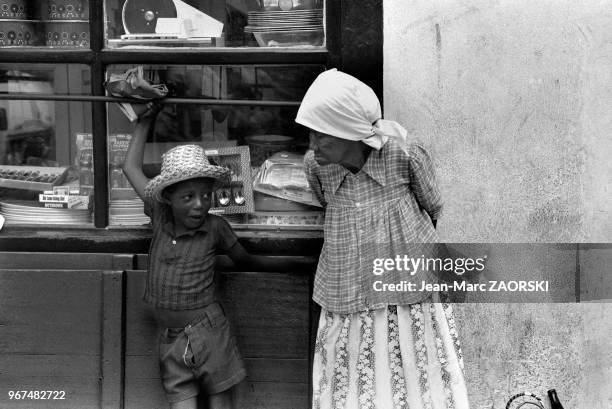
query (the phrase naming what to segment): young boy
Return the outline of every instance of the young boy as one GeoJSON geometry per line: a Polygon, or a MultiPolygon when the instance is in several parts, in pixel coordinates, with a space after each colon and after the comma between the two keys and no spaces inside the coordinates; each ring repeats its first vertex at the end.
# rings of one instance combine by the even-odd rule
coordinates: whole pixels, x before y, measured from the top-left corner
{"type": "Polygon", "coordinates": [[[196,409],[198,394],[206,393],[209,409],[233,408],[231,388],[245,378],[246,371],[229,324],[217,297],[214,280],[215,256],[218,251],[226,253],[237,266],[263,271],[286,271],[292,267],[286,261],[253,255],[246,252],[228,223],[219,216],[208,214],[212,202],[214,186],[229,177],[228,169],[210,164],[202,148],[195,145],[178,146],[163,154],[161,175],[149,180],[142,171],[145,142],[151,124],[159,107],[150,103],[149,110],[138,122],[126,156],[124,172],[137,193],[145,202],[145,211],[152,219],[153,237],[149,252],[149,263],[144,300],[152,306],[153,313],[164,330],[160,338],[160,367],[163,386],[172,409],[196,409]]]}

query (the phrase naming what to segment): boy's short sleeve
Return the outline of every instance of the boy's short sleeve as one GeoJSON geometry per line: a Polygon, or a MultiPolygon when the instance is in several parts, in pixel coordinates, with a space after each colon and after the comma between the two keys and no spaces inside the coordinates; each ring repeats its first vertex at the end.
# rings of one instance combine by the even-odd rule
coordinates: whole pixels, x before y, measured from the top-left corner
{"type": "Polygon", "coordinates": [[[237,236],[227,221],[222,218],[218,216],[215,216],[216,221],[217,249],[225,252],[229,250],[238,240],[237,236]]]}
{"type": "Polygon", "coordinates": [[[164,207],[163,209],[163,204],[151,198],[144,199],[144,212],[151,220],[151,224],[154,230],[158,227],[163,223],[163,216],[165,212],[164,207]]]}
{"type": "Polygon", "coordinates": [[[148,198],[144,200],[144,213],[151,218],[153,218],[154,208],[154,203],[155,205],[154,199],[150,198],[148,198]]]}

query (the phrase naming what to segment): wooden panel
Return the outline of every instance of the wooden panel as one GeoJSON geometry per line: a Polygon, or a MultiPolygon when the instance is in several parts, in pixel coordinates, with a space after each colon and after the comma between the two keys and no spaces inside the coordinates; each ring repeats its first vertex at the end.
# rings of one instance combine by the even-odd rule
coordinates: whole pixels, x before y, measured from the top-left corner
{"type": "Polygon", "coordinates": [[[20,271],[0,270],[0,321],[3,325],[0,340],[0,354],[17,354],[21,353],[46,354],[96,355],[100,352],[100,337],[101,273],[89,271],[54,271],[46,270],[20,271]]]}
{"type": "Polygon", "coordinates": [[[236,407],[248,409],[285,409],[289,408],[294,409],[305,409],[309,407],[308,402],[308,384],[290,383],[262,382],[246,382],[239,385],[236,391],[236,407]]]}
{"type": "MultiPolygon", "coordinates": [[[[262,382],[251,382],[246,381],[237,386],[235,393],[236,407],[242,409],[308,409],[308,385],[300,383],[262,382]]],[[[132,409],[162,408],[167,406],[159,379],[134,379],[126,378],[126,384],[125,407],[132,409]]]]}
{"type": "MultiPolygon", "coordinates": [[[[301,272],[305,271],[313,275],[317,266],[316,261],[313,257],[305,256],[269,256],[267,257],[272,257],[278,260],[285,260],[288,262],[294,262],[299,266],[301,272]],[[309,267],[304,267],[304,262],[305,260],[311,263],[309,267]]],[[[222,272],[230,272],[235,271],[235,265],[229,257],[225,255],[218,255],[216,258],[216,270],[222,272]]],[[[146,270],[148,265],[148,255],[144,254],[139,254],[134,256],[134,270],[146,270]]]]}
{"type": "MultiPolygon", "coordinates": [[[[255,408],[308,408],[308,361],[302,360],[245,359],[245,363],[247,371],[247,380],[237,387],[236,393],[237,407],[242,409],[255,408]],[[288,401],[293,404],[287,406],[288,401]]],[[[157,356],[133,356],[126,359],[125,408],[141,408],[164,407],[166,401],[158,374],[159,370],[157,356]]]]}
{"type": "MultiPolygon", "coordinates": [[[[309,384],[309,276],[305,274],[273,273],[247,273],[220,273],[219,278],[219,292],[238,339],[239,346],[244,357],[248,375],[246,380],[236,392],[237,408],[308,408],[309,384]]],[[[144,290],[146,271],[128,271],[126,278],[126,338],[125,393],[124,402],[126,408],[138,408],[161,407],[165,402],[159,377],[157,346],[157,338],[160,330],[141,298],[144,290]]]]}
{"type": "Polygon", "coordinates": [[[0,408],[99,408],[100,372],[102,281],[102,271],[20,270],[0,270],[0,392],[0,408]],[[66,392],[66,400],[8,400],[8,390],[60,390],[66,392]]]}
{"type": "Polygon", "coordinates": [[[306,359],[281,359],[259,358],[246,358],[245,363],[248,381],[288,383],[308,383],[309,361],[306,359]]]}
{"type": "Polygon", "coordinates": [[[40,408],[49,409],[65,409],[69,408],[82,409],[99,409],[99,386],[97,378],[81,377],[74,376],[70,377],[46,376],[23,377],[7,376],[0,375],[0,409],[36,409],[40,408]],[[12,390],[43,391],[41,390],[65,391],[65,400],[9,400],[8,391],[12,390]]]}
{"type": "Polygon", "coordinates": [[[71,355],[68,360],[65,355],[31,354],[0,354],[0,377],[5,377],[26,378],[41,376],[41,374],[47,374],[54,377],[63,378],[71,377],[80,378],[84,377],[97,378],[99,374],[99,362],[90,356],[84,355],[71,355]]]}
{"type": "MultiPolygon", "coordinates": [[[[247,374],[247,380],[251,381],[272,382],[297,383],[306,383],[308,380],[308,370],[309,364],[307,359],[283,359],[261,358],[244,358],[247,374]]],[[[154,379],[159,381],[159,367],[157,355],[127,356],[125,364],[126,378],[131,379],[154,379]]]]}
{"type": "Polygon", "coordinates": [[[123,272],[104,272],[103,277],[103,310],[102,323],[103,327],[102,334],[102,379],[101,404],[102,408],[115,409],[119,409],[121,406],[123,390],[123,349],[124,345],[123,328],[123,310],[122,306],[123,298],[123,288],[122,286],[123,272]]]}
{"type": "MultiPolygon", "coordinates": [[[[307,358],[309,353],[308,326],[309,297],[308,288],[308,277],[304,275],[273,273],[250,273],[225,273],[220,275],[219,287],[222,300],[235,331],[241,351],[245,357],[300,358],[307,358]]],[[[147,355],[156,354],[156,341],[159,330],[143,301],[145,272],[130,271],[127,276],[126,315],[126,355],[147,355]]]]}
{"type": "MultiPolygon", "coordinates": [[[[144,228],[116,229],[87,229],[83,228],[43,229],[39,227],[23,226],[5,226],[0,237],[0,250],[5,251],[21,252],[25,249],[40,252],[58,252],[117,253],[131,253],[140,254],[148,252],[151,239],[151,230],[144,228]]],[[[241,243],[253,254],[314,255],[319,254],[323,241],[321,231],[285,230],[272,229],[255,231],[245,228],[234,226],[241,243]]],[[[134,267],[134,269],[144,269],[144,267],[134,267]]]]}
{"type": "Polygon", "coordinates": [[[309,296],[308,285],[309,277],[305,275],[273,273],[248,273],[222,273],[219,286],[222,299],[230,318],[235,325],[236,334],[245,357],[302,358],[308,358],[308,318],[309,296]]]}
{"type": "Polygon", "coordinates": [[[157,339],[160,329],[151,314],[149,308],[142,299],[144,293],[146,272],[142,271],[126,271],[126,322],[125,326],[126,348],[126,356],[135,355],[157,356],[157,339]]]}
{"type": "Polygon", "coordinates": [[[164,394],[160,379],[132,377],[126,374],[125,384],[124,407],[127,409],[167,408],[168,404],[164,394]]]}
{"type": "Polygon", "coordinates": [[[125,270],[133,268],[134,261],[134,256],[130,254],[85,253],[25,252],[0,252],[0,268],[5,269],[37,269],[90,270],[125,270]]]}

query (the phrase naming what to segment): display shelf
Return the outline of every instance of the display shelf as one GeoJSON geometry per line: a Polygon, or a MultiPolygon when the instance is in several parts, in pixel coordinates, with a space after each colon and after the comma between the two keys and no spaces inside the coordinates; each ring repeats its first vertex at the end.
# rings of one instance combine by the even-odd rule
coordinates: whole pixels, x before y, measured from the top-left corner
{"type": "Polygon", "coordinates": [[[35,191],[44,191],[53,189],[53,187],[62,183],[68,171],[68,167],[49,167],[27,166],[20,166],[0,165],[0,187],[7,188],[35,191]]]}

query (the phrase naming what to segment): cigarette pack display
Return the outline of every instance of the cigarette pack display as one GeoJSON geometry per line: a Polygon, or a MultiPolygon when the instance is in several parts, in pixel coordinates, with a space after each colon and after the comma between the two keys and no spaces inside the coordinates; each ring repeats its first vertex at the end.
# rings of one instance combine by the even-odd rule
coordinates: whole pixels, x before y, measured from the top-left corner
{"type": "Polygon", "coordinates": [[[45,208],[57,208],[64,209],[68,208],[68,203],[61,203],[47,202],[43,204],[45,208]]]}
{"type": "Polygon", "coordinates": [[[109,184],[111,189],[111,196],[113,195],[112,190],[117,189],[123,189],[131,187],[123,172],[122,168],[127,152],[132,135],[130,134],[111,134],[109,137],[109,184]]]}
{"type": "Polygon", "coordinates": [[[76,133],[76,152],[74,165],[78,169],[79,175],[80,194],[85,195],[90,194],[93,190],[94,181],[93,160],[93,150],[92,133],[76,133]]]}
{"type": "Polygon", "coordinates": [[[62,204],[62,208],[77,209],[88,209],[90,201],[90,196],[79,195],[53,194],[49,195],[44,193],[39,195],[39,202],[44,203],[45,207],[51,207],[60,208],[59,204],[62,204]]]}

